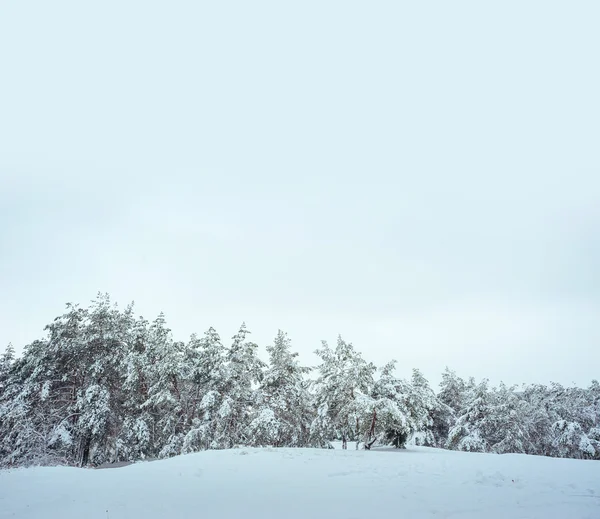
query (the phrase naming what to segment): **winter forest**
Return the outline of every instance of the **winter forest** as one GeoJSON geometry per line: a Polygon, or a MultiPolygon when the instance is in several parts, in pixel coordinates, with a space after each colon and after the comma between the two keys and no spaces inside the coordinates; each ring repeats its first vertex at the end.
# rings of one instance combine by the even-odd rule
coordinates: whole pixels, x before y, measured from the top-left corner
{"type": "Polygon", "coordinates": [[[230,341],[223,341],[212,327],[202,335],[192,335],[188,342],[175,342],[162,313],[152,323],[134,315],[133,304],[121,310],[102,294],[87,308],[67,304],[66,312],[44,328],[47,336],[26,346],[19,358],[10,344],[0,359],[0,467],[40,464],[96,465],[101,463],[166,457],[207,449],[224,449],[238,446],[329,447],[332,440],[341,440],[349,448],[369,449],[375,445],[392,445],[401,449],[410,440],[420,445],[475,452],[516,453],[600,460],[600,384],[594,380],[587,389],[564,387],[558,384],[490,387],[488,380],[463,379],[447,368],[436,392],[417,368],[408,381],[396,377],[394,360],[379,368],[363,358],[353,345],[339,338],[335,347],[324,342],[316,352],[321,363],[313,368],[302,366],[286,334],[280,331],[267,348],[268,362],[261,360],[244,324],[230,341]]]}

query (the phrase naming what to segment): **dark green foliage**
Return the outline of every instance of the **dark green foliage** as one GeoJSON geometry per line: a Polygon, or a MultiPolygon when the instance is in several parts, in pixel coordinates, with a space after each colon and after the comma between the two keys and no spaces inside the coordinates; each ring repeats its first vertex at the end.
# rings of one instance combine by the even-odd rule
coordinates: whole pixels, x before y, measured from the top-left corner
{"type": "Polygon", "coordinates": [[[399,430],[390,429],[386,431],[385,437],[388,444],[393,446],[393,447],[402,449],[406,448],[406,444],[409,438],[405,431],[399,430]]]}

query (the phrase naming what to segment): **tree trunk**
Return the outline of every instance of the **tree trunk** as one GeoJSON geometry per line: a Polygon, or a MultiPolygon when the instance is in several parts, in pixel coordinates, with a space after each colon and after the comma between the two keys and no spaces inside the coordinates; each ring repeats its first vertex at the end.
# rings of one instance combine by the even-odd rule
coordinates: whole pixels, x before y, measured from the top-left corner
{"type": "Polygon", "coordinates": [[[89,460],[89,454],[91,442],[91,439],[87,436],[83,441],[81,460],[81,467],[85,467],[88,464],[89,460]]]}
{"type": "Polygon", "coordinates": [[[376,410],[374,410],[373,415],[371,426],[368,433],[365,443],[365,448],[366,450],[370,450],[372,446],[375,442],[376,441],[375,430],[377,415],[376,410]]]}

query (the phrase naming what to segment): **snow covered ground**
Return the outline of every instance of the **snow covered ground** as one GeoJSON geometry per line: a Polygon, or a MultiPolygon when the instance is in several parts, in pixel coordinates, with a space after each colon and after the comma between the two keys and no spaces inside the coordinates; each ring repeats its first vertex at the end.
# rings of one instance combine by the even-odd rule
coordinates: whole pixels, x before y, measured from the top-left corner
{"type": "Polygon", "coordinates": [[[227,451],[210,451],[153,462],[139,463],[119,468],[100,470],[59,467],[5,470],[0,472],[0,518],[94,519],[221,518],[247,519],[292,518],[362,519],[379,517],[418,518],[520,519],[527,518],[559,519],[600,518],[600,462],[513,455],[473,454],[414,447],[404,451],[385,449],[375,451],[291,449],[239,449],[227,451]]]}

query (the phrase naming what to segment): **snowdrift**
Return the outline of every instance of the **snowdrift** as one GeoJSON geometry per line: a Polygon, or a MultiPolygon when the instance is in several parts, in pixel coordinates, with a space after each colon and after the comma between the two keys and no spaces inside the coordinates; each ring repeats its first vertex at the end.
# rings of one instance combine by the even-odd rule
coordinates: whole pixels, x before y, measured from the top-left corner
{"type": "Polygon", "coordinates": [[[294,518],[361,519],[377,517],[420,518],[501,519],[537,518],[544,519],[600,519],[600,462],[515,455],[474,454],[415,447],[405,450],[382,449],[373,451],[293,449],[238,449],[226,451],[208,451],[159,461],[138,463],[123,467],[99,470],[61,467],[19,469],[0,471],[0,518],[95,519],[221,518],[244,519],[294,518]]]}

